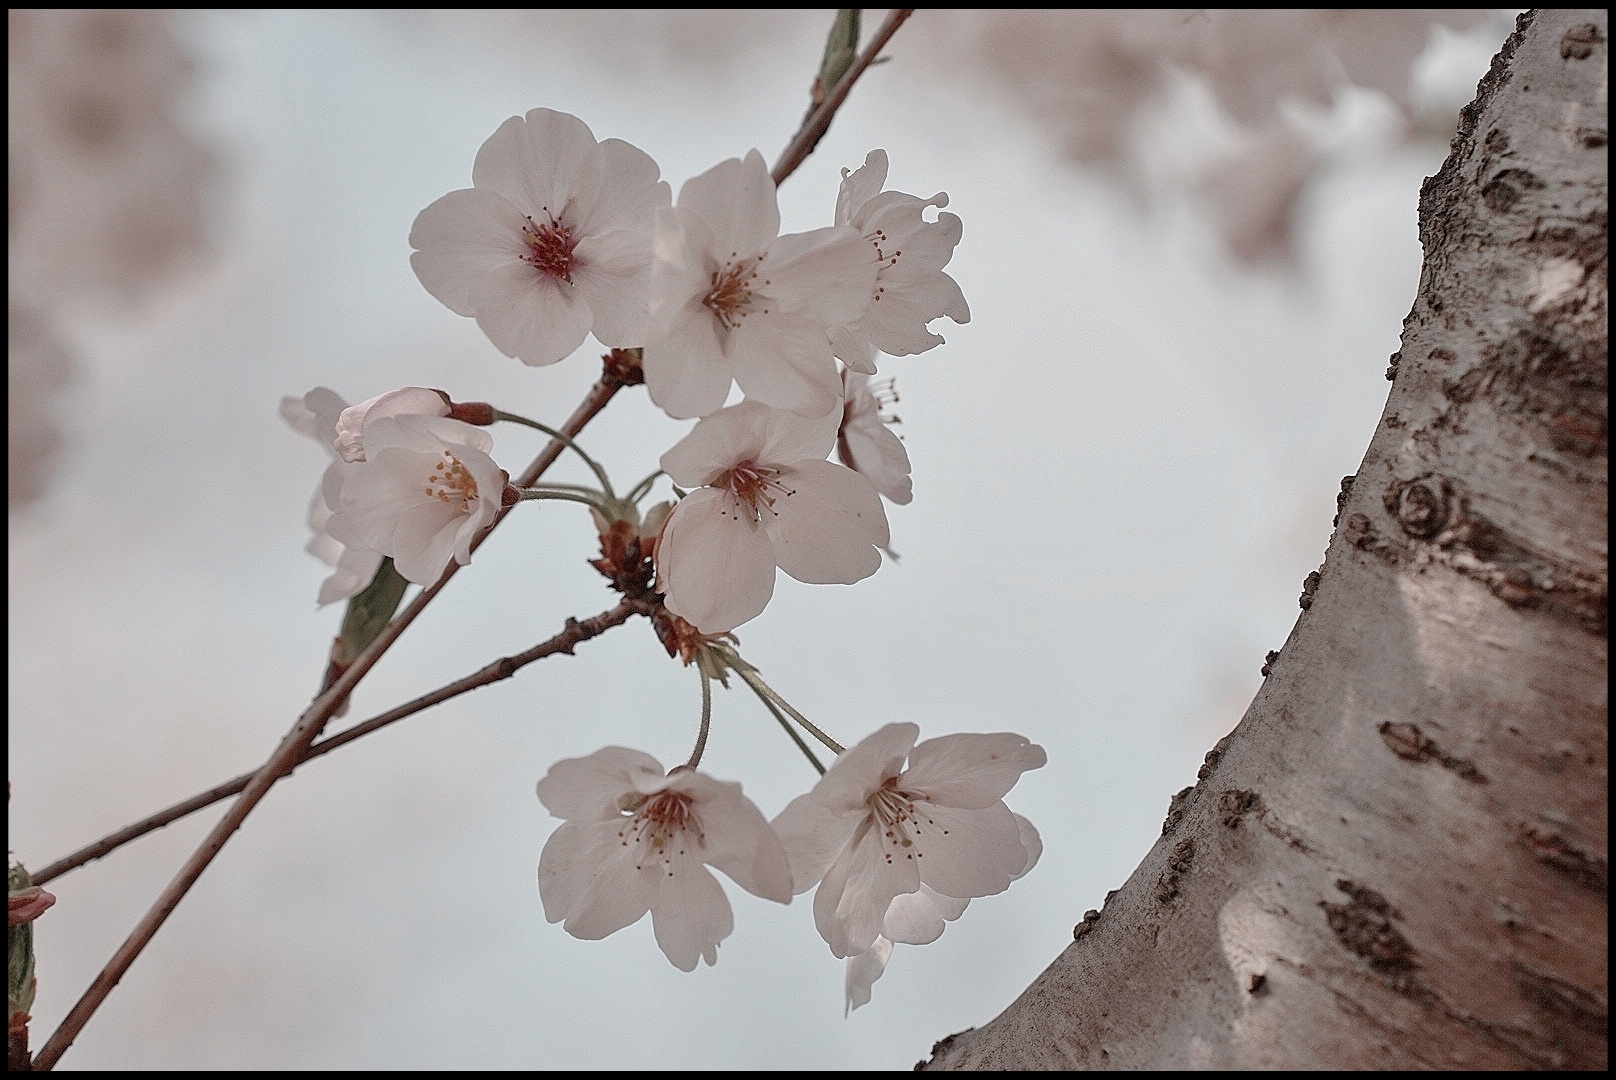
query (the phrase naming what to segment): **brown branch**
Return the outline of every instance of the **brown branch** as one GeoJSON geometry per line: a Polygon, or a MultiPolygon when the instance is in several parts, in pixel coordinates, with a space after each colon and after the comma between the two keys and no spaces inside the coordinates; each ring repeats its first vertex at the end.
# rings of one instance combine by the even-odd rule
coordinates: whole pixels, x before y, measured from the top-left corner
{"type": "MultiPolygon", "coordinates": [[[[403,631],[458,571],[459,564],[451,561],[438,581],[416,597],[324,692],[317,696],[259,770],[253,775],[232,805],[118,948],[34,1059],[35,1070],[50,1070],[200,876],[271,787],[300,763],[340,705],[403,631]]],[[[606,405],[623,384],[621,380],[603,374],[561,429],[569,438],[574,436],[606,405]]],[[[565,444],[553,438],[517,481],[520,486],[531,486],[559,456],[565,444]]],[[[484,533],[471,544],[473,552],[514,507],[504,509],[484,533]]]]}
{"type": "Polygon", "coordinates": [[[915,9],[893,9],[872,38],[867,47],[825,97],[824,101],[805,118],[802,126],[782,153],[771,174],[777,186],[793,173],[812,152],[828,130],[834,116],[863,72],[871,65],[896,31],[915,9]]]}
{"type": "MultiPolygon", "coordinates": [[[[571,654],[575,646],[625,622],[635,613],[648,614],[651,609],[645,600],[626,599],[610,610],[584,620],[569,619],[564,631],[523,652],[493,661],[477,671],[314,744],[294,763],[294,768],[393,723],[476,688],[509,678],[526,665],[556,653],[571,654]]],[[[244,790],[257,772],[246,772],[104,837],[52,863],[30,877],[37,885],[105,856],[132,841],[244,790]]]]}

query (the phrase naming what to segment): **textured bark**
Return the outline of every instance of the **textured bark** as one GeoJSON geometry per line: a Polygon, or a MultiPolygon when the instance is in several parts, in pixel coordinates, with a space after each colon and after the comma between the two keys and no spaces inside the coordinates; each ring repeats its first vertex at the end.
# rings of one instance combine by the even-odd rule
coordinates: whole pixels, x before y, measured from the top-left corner
{"type": "Polygon", "coordinates": [[[996,1020],[938,1042],[927,1068],[1605,1068],[1607,1061],[1607,12],[1587,9],[1524,14],[1463,115],[1449,160],[1421,191],[1420,226],[1426,261],[1379,427],[1342,503],[1324,565],[1309,581],[1302,614],[1240,726],[1208,755],[1198,784],[1174,799],[1160,840],[1122,888],[1076,926],[1074,943],[996,1020]]]}

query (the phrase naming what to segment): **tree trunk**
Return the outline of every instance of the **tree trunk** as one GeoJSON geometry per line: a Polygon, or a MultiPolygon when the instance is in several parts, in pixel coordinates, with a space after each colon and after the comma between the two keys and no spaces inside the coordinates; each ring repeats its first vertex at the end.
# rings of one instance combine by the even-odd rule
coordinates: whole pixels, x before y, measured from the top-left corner
{"type": "Polygon", "coordinates": [[[1383,416],[1356,477],[1346,482],[1328,557],[1303,594],[1303,612],[1240,726],[1208,754],[1197,785],[1174,798],[1159,841],[1126,883],[1074,929],[1074,941],[1000,1017],[937,1043],[927,1068],[1606,1068],[1607,1058],[1607,11],[1583,10],[1524,14],[1462,117],[1449,160],[1422,188],[1419,223],[1426,259],[1383,416]]]}

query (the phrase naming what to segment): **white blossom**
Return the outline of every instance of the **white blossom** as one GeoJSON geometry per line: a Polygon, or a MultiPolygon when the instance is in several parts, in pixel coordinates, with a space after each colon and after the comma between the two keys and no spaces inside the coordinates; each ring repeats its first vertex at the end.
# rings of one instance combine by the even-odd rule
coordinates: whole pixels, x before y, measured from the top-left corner
{"type": "Polygon", "coordinates": [[[334,442],[339,417],[347,407],[343,398],[327,388],[319,386],[302,397],[282,397],[279,414],[291,428],[320,444],[333,458],[311,498],[307,514],[307,524],[313,534],[304,549],[334,569],[333,573],[322,583],[317,599],[319,607],[350,598],[364,589],[373,580],[383,555],[364,547],[345,545],[330,536],[327,527],[332,512],[323,494],[327,486],[341,483],[331,476],[351,467],[338,458],[334,442]]]}
{"type": "Polygon", "coordinates": [[[753,895],[788,904],[792,896],[791,879],[784,851],[764,817],[736,783],[723,782],[683,766],[667,774],[650,755],[620,747],[607,747],[586,757],[559,761],[537,785],[538,796],[547,810],[564,820],[542,848],[537,879],[546,918],[580,939],[600,939],[651,913],[656,940],[670,961],[683,971],[693,970],[700,959],[714,965],[719,944],[733,929],[733,914],[723,889],[707,866],[718,869],[753,895]]]}
{"type": "Polygon", "coordinates": [[[875,350],[895,355],[919,354],[943,343],[944,339],[927,328],[930,322],[945,315],[960,325],[970,320],[969,307],[956,281],[944,271],[962,234],[962,223],[954,213],[939,213],[933,222],[923,216],[927,208],[947,206],[948,196],[942,192],[927,200],[897,191],[882,191],[889,167],[885,150],[871,150],[864,165],[852,173],[844,168],[834,221],[849,224],[872,246],[877,275],[866,306],[857,318],[833,330],[830,338],[836,355],[856,371],[873,375],[875,350]]]}
{"type": "Polygon", "coordinates": [[[668,610],[708,634],[726,632],[760,614],[773,594],[776,567],[802,582],[851,584],[874,573],[889,535],[884,508],[874,488],[859,474],[826,460],[839,422],[835,413],[816,419],[747,400],[707,417],[661,458],[661,468],[677,484],[692,491],[678,502],[665,524],[656,552],[657,580],[668,610]]]}
{"type": "Polygon", "coordinates": [[[333,513],[326,526],[331,536],[344,544],[362,547],[392,558],[400,576],[419,585],[434,584],[452,558],[462,566],[470,561],[470,545],[497,517],[508,477],[491,459],[492,438],[485,430],[447,417],[408,414],[369,420],[364,427],[365,460],[326,473],[324,494],[333,513]]]}
{"type": "Polygon", "coordinates": [[[531,365],[549,365],[571,354],[589,334],[611,347],[639,346],[646,328],[652,213],[670,203],[670,189],[654,160],[631,144],[611,138],[600,143],[578,117],[544,108],[505,121],[478,151],[473,170],[473,187],[448,193],[419,213],[410,234],[412,268],[428,291],[456,313],[472,317],[498,349],[531,365]]]}
{"type": "MultiPolygon", "coordinates": [[[[944,897],[962,900],[1000,893],[1027,869],[1029,852],[1016,819],[1002,799],[1024,771],[1040,767],[1047,761],[1042,748],[1013,733],[947,735],[914,745],[920,729],[912,723],[890,723],[838,757],[812,791],[789,804],[773,822],[791,861],[794,888],[799,893],[818,885],[813,904],[816,924],[835,956],[847,958],[869,950],[883,933],[895,898],[928,887],[944,897]]],[[[903,936],[919,936],[935,924],[904,908],[896,929],[903,936]]]]}
{"type": "Polygon", "coordinates": [[[365,455],[362,435],[366,421],[401,415],[446,416],[450,414],[450,401],[442,391],[417,387],[406,387],[383,394],[356,405],[345,408],[337,419],[333,447],[345,462],[365,461],[365,455]]]}
{"type": "Polygon", "coordinates": [[[855,319],[869,302],[876,266],[854,228],[844,225],[782,236],[776,189],[760,154],[754,149],[743,159],[729,159],[683,185],[676,206],[657,210],[651,280],[651,326],[644,344],[643,367],[651,400],[677,419],[706,416],[724,406],[733,380],[750,400],[818,417],[834,411],[840,399],[836,365],[827,336],[831,329],[855,319]]]}

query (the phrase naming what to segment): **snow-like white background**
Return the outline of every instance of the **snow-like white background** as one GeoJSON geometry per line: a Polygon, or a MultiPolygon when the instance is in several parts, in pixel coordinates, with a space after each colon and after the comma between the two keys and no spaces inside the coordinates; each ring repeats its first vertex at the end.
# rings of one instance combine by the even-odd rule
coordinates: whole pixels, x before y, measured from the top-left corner
{"type": "MultiPolygon", "coordinates": [[[[905,29],[780,196],[787,231],[828,225],[842,169],[885,147],[892,187],[925,196],[943,189],[966,226],[952,265],[974,316],[930,354],[881,361],[897,380],[916,499],[889,512],[897,561],[851,589],[781,581],[769,610],[739,630],[744,653],[796,707],[848,744],[892,719],[917,721],[923,735],[1012,729],[1045,746],[1050,760],[1007,799],[1043,833],[1043,861],[1005,895],[980,899],[933,946],[899,948],[870,1005],[843,1019],[841,967],[815,932],[807,897],[785,908],[729,888],[737,923],[715,966],[681,974],[656,949],[648,919],[601,942],[578,942],[542,919],[534,865],[553,826],[532,790],[552,762],[618,743],[674,764],[688,753],[700,707],[696,674],[669,660],[643,619],[311,764],[271,792],[63,1059],[72,1068],[907,1068],[944,1035],[991,1019],[1070,942],[1072,926],[1130,874],[1209,747],[1235,725],[1298,614],[1297,594],[1327,544],[1339,478],[1355,470],[1388,393],[1383,373],[1418,282],[1417,193],[1446,147],[1403,137],[1392,106],[1363,90],[1314,117],[1330,158],[1297,207],[1297,260],[1278,270],[1237,264],[1188,200],[1131,198],[1123,185],[1063,160],[1030,116],[981,78],[949,77],[905,52],[905,29]]],[[[772,161],[800,120],[829,13],[752,14],[714,39],[711,20],[570,14],[512,22],[454,13],[263,12],[190,14],[177,25],[198,63],[192,129],[219,154],[220,182],[206,264],[136,314],[68,311],[77,367],[66,397],[65,449],[44,496],[9,519],[10,848],[31,867],[262,761],[314,692],[341,612],[312,603],[326,569],[303,553],[305,506],[326,458],[277,419],[279,398],[325,384],[353,401],[411,383],[560,423],[598,373],[598,347],[542,370],[507,359],[422,289],[408,266],[408,227],[421,207],[468,182],[475,150],[505,117],[547,105],[648,151],[673,185],[756,146],[772,161]]],[[[360,688],[349,720],[371,716],[611,606],[586,512],[571,504],[529,504],[510,519],[360,688]]],[[[38,924],[37,1048],[218,814],[212,809],[50,884],[60,901],[38,924]]],[[[740,687],[719,697],[705,769],[743,787],[770,817],[815,779],[775,723],[740,687]]],[[[583,442],[629,484],[686,430],[631,389],[588,428],[583,442]]],[[[1146,178],[1169,176],[1228,128],[1208,95],[1185,83],[1142,134],[1146,178]]],[[[1468,35],[1441,31],[1416,72],[1421,93],[1455,115],[1508,29],[1495,21],[1468,35]]],[[[514,474],[542,445],[536,434],[500,426],[495,455],[514,474]]],[[[553,479],[588,479],[566,460],[553,479]]]]}

